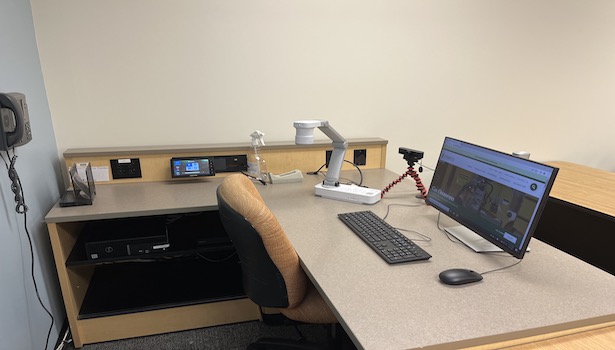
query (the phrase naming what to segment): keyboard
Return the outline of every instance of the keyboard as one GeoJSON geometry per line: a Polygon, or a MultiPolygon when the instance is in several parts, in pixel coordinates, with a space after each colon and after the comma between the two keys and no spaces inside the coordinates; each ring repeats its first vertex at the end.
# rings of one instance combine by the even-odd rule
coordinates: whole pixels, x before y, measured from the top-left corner
{"type": "Polygon", "coordinates": [[[371,211],[358,211],[353,212],[338,214],[339,218],[372,249],[389,264],[393,264],[431,259],[431,255],[425,251],[371,211]]]}

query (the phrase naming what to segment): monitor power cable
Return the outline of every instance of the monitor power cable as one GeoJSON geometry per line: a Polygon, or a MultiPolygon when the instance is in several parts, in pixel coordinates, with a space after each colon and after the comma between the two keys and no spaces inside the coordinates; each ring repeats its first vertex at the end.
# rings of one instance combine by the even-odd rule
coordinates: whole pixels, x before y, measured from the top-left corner
{"type": "MultiPolygon", "coordinates": [[[[490,273],[507,269],[519,264],[520,263],[524,260],[520,259],[518,259],[518,261],[512,264],[502,267],[494,269],[479,273],[480,275],[484,275],[490,273]]],[[[488,252],[487,254],[489,254],[488,252]]]]}
{"type": "Polygon", "coordinates": [[[451,238],[451,235],[443,228],[440,225],[441,212],[438,212],[437,220],[436,224],[438,229],[443,232],[448,239],[452,242],[455,243],[462,244],[462,242],[456,239],[451,238]]]}

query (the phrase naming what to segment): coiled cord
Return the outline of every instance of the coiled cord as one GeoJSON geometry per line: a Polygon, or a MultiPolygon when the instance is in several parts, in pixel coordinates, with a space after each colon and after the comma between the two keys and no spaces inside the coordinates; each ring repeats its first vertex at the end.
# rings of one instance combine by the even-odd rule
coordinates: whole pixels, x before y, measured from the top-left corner
{"type": "Polygon", "coordinates": [[[47,333],[44,349],[47,348],[55,320],[49,308],[43,303],[35,276],[35,266],[33,242],[27,226],[27,214],[28,208],[25,203],[25,198],[22,186],[15,165],[17,157],[13,148],[13,154],[11,157],[8,150],[6,152],[6,157],[11,161],[7,163],[7,160],[1,152],[0,156],[3,160],[8,171],[8,175],[11,182],[11,189],[15,196],[14,198],[16,205],[15,209],[17,213],[23,215],[23,220],[24,228],[29,245],[30,259],[30,273],[35,293],[38,301],[40,305],[51,319],[51,323],[47,333]]]}
{"type": "Polygon", "coordinates": [[[16,205],[15,209],[17,213],[22,214],[26,213],[28,211],[28,207],[25,204],[21,183],[16,169],[15,168],[15,163],[18,156],[14,155],[10,159],[10,164],[11,165],[7,166],[9,179],[11,180],[11,189],[14,194],[14,198],[16,205]]]}

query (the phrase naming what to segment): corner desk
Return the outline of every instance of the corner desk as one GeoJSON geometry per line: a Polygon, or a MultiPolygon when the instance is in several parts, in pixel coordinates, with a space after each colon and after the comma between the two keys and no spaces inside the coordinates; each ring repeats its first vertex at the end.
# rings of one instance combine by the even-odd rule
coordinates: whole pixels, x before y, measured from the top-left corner
{"type": "MultiPolygon", "coordinates": [[[[437,227],[438,212],[415,198],[417,192],[412,182],[399,184],[374,206],[364,206],[314,197],[312,187],[316,181],[308,178],[302,186],[268,186],[260,189],[265,201],[276,215],[289,236],[300,257],[302,265],[332,308],[358,349],[457,349],[468,348],[493,349],[538,340],[547,337],[615,325],[615,277],[537,239],[530,241],[531,250],[517,266],[485,275],[484,281],[458,287],[443,285],[438,278],[439,271],[455,267],[470,268],[480,272],[507,266],[518,260],[502,254],[478,254],[448,239],[437,227]],[[399,265],[388,265],[336,218],[336,213],[368,209],[383,217],[389,212],[386,221],[396,227],[416,231],[429,237],[431,242],[416,242],[433,256],[429,261],[399,265]]],[[[386,170],[369,170],[364,172],[364,185],[375,188],[384,188],[396,175],[386,170]]],[[[421,236],[408,232],[407,237],[421,241],[421,236]]],[[[440,226],[452,225],[443,216],[440,226]]]]}
{"type": "MultiPolygon", "coordinates": [[[[367,206],[314,197],[314,187],[322,177],[305,175],[304,182],[256,186],[286,231],[300,258],[302,266],[323,296],[358,349],[457,349],[474,347],[488,349],[535,341],[549,337],[615,325],[615,276],[608,273],[536,239],[530,243],[531,250],[520,264],[505,270],[487,274],[482,282],[458,287],[444,285],[438,281],[438,272],[453,267],[471,268],[480,272],[510,265],[517,260],[502,254],[477,254],[448,239],[437,227],[437,211],[416,199],[417,192],[412,182],[397,184],[378,204],[367,206]],[[336,213],[370,209],[380,216],[396,227],[420,232],[432,240],[420,241],[422,237],[410,232],[406,233],[433,256],[429,261],[399,265],[388,265],[337,219],[336,213]]],[[[239,297],[232,299],[83,319],[78,315],[94,270],[90,267],[67,267],[66,262],[84,223],[95,220],[216,211],[215,191],[222,178],[213,178],[202,181],[127,183],[98,186],[94,205],[70,208],[54,207],[46,217],[68,317],[76,347],[95,342],[258,319],[258,308],[247,299],[239,297]]],[[[382,189],[399,175],[384,169],[363,169],[364,185],[382,189]]],[[[357,171],[346,170],[341,176],[358,181],[357,171]]],[[[443,218],[439,224],[446,226],[448,220],[443,218]]]]}
{"type": "MultiPolygon", "coordinates": [[[[66,167],[74,163],[88,162],[99,170],[107,168],[106,180],[96,183],[96,195],[92,205],[61,208],[57,202],[45,217],[67,316],[75,347],[85,344],[260,319],[259,308],[245,296],[241,282],[241,272],[238,260],[232,253],[232,244],[201,244],[197,242],[221,237],[215,192],[226,173],[217,173],[215,177],[202,180],[184,179],[171,180],[169,158],[176,156],[218,156],[231,157],[246,155],[251,151],[250,143],[230,143],[224,144],[86,148],[68,149],[63,154],[66,167]],[[139,224],[143,223],[150,227],[151,221],[160,222],[161,218],[172,223],[164,226],[176,240],[166,252],[115,259],[87,260],[83,238],[89,226],[107,227],[112,226],[123,233],[133,229],[143,231],[139,224]],[[141,177],[112,179],[111,159],[140,159],[141,177]]],[[[268,142],[261,150],[271,172],[279,173],[295,169],[308,171],[316,169],[325,163],[327,152],[332,147],[330,141],[317,140],[310,146],[297,146],[292,142],[268,142]]],[[[387,141],[379,138],[348,139],[347,160],[353,161],[353,150],[362,150],[364,155],[362,169],[384,168],[387,141]]]]}

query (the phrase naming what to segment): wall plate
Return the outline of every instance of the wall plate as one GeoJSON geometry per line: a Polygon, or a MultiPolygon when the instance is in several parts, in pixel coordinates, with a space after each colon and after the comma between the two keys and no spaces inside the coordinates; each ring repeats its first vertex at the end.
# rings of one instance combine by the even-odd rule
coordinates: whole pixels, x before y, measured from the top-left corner
{"type": "Polygon", "coordinates": [[[141,178],[142,176],[139,158],[128,158],[124,159],[110,159],[112,175],[113,179],[136,178],[141,178]]]}

